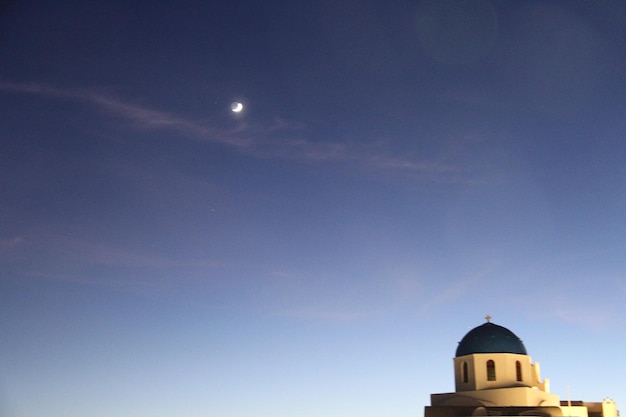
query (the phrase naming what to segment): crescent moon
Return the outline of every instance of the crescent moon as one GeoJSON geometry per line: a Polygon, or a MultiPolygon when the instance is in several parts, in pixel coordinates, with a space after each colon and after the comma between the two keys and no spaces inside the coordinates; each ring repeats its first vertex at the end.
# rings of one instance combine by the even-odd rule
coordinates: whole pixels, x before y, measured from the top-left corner
{"type": "Polygon", "coordinates": [[[243,109],[243,104],[239,102],[235,102],[231,104],[231,110],[236,113],[238,113],[242,111],[243,109]]]}

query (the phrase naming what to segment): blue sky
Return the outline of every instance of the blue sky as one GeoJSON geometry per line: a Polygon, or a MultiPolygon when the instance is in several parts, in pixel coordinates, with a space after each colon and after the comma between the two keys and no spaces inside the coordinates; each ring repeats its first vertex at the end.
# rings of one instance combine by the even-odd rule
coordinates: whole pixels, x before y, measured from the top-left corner
{"type": "Polygon", "coordinates": [[[558,395],[590,401],[611,397],[624,408],[623,365],[626,282],[626,99],[625,5],[620,1],[308,1],[232,2],[113,0],[96,5],[78,1],[7,1],[0,8],[0,333],[0,414],[12,417],[307,416],[420,416],[432,393],[453,391],[452,359],[458,341],[486,315],[519,335],[558,395]],[[230,111],[232,102],[244,103],[241,114],[230,111]]]}

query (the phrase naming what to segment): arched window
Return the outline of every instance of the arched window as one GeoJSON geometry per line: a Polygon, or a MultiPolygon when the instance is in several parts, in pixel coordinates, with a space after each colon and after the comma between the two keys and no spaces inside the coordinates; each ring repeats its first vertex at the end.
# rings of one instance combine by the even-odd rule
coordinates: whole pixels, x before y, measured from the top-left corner
{"type": "Polygon", "coordinates": [[[462,367],[462,379],[463,383],[467,383],[469,382],[468,367],[468,366],[467,362],[463,362],[462,367]]]}
{"type": "Polygon", "coordinates": [[[490,381],[494,381],[496,380],[496,376],[495,363],[493,360],[488,360],[486,364],[487,372],[487,380],[490,381]]]}
{"type": "Polygon", "coordinates": [[[522,375],[522,370],[520,361],[516,361],[516,377],[517,381],[521,381],[523,380],[522,375]]]}

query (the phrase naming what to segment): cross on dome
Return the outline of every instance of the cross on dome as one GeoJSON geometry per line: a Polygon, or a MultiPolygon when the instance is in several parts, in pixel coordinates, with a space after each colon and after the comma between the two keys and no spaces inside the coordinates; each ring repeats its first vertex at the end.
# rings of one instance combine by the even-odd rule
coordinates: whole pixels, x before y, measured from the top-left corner
{"type": "Polygon", "coordinates": [[[486,315],[488,316],[485,316],[486,321],[489,323],[492,318],[490,315],[486,315]]]}

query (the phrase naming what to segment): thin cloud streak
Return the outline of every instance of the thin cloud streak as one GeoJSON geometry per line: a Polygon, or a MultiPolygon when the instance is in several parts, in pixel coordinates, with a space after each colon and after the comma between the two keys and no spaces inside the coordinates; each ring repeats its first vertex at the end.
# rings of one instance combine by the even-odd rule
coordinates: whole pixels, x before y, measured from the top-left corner
{"type": "Polygon", "coordinates": [[[426,316],[432,311],[444,305],[448,305],[458,299],[476,289],[483,280],[499,266],[501,262],[497,259],[493,259],[485,264],[478,272],[467,277],[448,284],[445,288],[436,293],[431,295],[428,300],[420,306],[420,312],[426,316]]]}
{"type": "Polygon", "coordinates": [[[556,318],[567,324],[583,327],[596,333],[603,333],[614,327],[616,323],[614,313],[611,309],[606,306],[585,306],[580,303],[572,303],[572,301],[561,298],[556,300],[552,313],[556,318]]]}
{"type": "Polygon", "coordinates": [[[13,237],[0,239],[0,248],[14,248],[22,245],[25,241],[25,239],[21,236],[15,236],[13,237]]]}
{"type": "Polygon", "coordinates": [[[237,147],[246,146],[246,141],[239,140],[233,135],[227,136],[212,128],[165,112],[150,109],[136,105],[130,104],[105,94],[91,90],[61,89],[34,83],[25,84],[0,82],[0,91],[15,93],[31,94],[45,97],[70,100],[88,103],[109,113],[127,120],[139,128],[177,131],[195,139],[209,139],[213,142],[226,144],[237,147]]]}
{"type": "Polygon", "coordinates": [[[217,128],[201,122],[187,119],[174,114],[129,103],[104,93],[93,90],[63,89],[36,83],[0,82],[0,90],[9,93],[37,95],[43,97],[76,101],[90,104],[112,115],[126,120],[132,124],[134,128],[158,130],[168,130],[180,133],[193,140],[226,145],[237,148],[242,153],[258,158],[296,160],[315,162],[356,162],[366,167],[391,171],[408,172],[429,178],[447,176],[454,181],[463,176],[459,170],[449,163],[433,161],[418,161],[372,151],[366,147],[345,143],[323,142],[313,142],[297,133],[304,128],[297,124],[278,120],[267,126],[250,125],[244,122],[230,130],[217,128]]]}
{"type": "MultiPolygon", "coordinates": [[[[18,244],[25,253],[36,253],[40,256],[38,260],[29,262],[25,269],[26,275],[49,278],[61,281],[86,283],[93,284],[102,281],[97,277],[92,275],[92,271],[102,268],[113,268],[129,272],[133,279],[125,279],[132,284],[159,281],[159,278],[139,278],[144,276],[157,277],[157,271],[164,272],[172,270],[185,271],[189,274],[203,275],[207,271],[229,266],[219,260],[207,258],[192,258],[180,259],[157,254],[149,248],[123,248],[94,242],[86,239],[53,233],[49,234],[43,233],[36,235],[16,238],[18,244]],[[137,271],[151,272],[148,274],[136,274],[137,271]]],[[[101,283],[117,285],[107,279],[101,283]]]]}
{"type": "Polygon", "coordinates": [[[369,311],[363,310],[335,309],[318,306],[311,306],[309,307],[302,307],[273,312],[271,316],[278,317],[285,317],[298,320],[307,321],[317,321],[339,323],[344,323],[364,320],[381,314],[381,311],[373,310],[369,311]]]}

